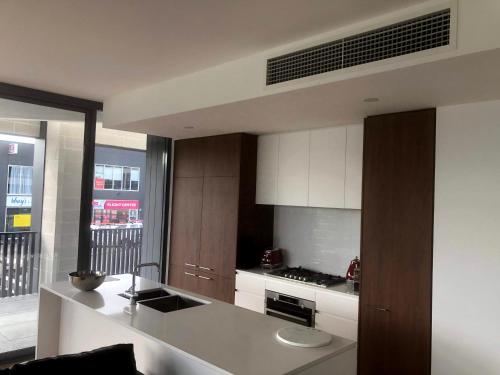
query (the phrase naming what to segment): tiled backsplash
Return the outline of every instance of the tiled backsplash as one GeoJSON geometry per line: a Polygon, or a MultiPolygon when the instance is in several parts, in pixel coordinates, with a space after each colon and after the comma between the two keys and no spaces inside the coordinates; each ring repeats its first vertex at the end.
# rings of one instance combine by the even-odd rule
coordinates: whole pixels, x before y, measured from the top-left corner
{"type": "Polygon", "coordinates": [[[284,256],[287,266],[302,266],[321,272],[345,276],[350,261],[360,253],[361,211],[356,210],[331,209],[304,207],[275,206],[274,218],[274,246],[284,249],[284,256]]]}

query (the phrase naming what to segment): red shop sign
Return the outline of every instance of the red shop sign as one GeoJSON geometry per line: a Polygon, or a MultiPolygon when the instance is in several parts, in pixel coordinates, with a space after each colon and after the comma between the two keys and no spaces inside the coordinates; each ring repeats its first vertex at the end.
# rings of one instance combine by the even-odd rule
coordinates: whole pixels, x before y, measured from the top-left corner
{"type": "Polygon", "coordinates": [[[137,200],[103,200],[97,199],[93,201],[93,205],[94,209],[117,210],[128,210],[139,209],[141,203],[137,200]]]}
{"type": "Polygon", "coordinates": [[[123,209],[123,210],[138,209],[140,205],[138,200],[106,200],[104,205],[104,209],[114,210],[118,210],[123,209]]]}

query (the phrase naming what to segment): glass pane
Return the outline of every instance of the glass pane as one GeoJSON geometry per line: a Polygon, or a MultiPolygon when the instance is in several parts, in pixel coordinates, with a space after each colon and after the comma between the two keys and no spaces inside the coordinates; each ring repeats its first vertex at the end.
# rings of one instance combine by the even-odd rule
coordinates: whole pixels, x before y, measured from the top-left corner
{"type": "Polygon", "coordinates": [[[40,282],[47,283],[67,279],[67,273],[76,270],[77,266],[83,149],[84,114],[0,99],[0,266],[0,299],[2,324],[0,324],[0,357],[7,360],[13,352],[35,346],[37,330],[38,288],[40,282]],[[46,132],[40,133],[41,126],[46,127],[46,132]],[[46,134],[46,139],[40,139],[40,134],[46,134]]]}
{"type": "Polygon", "coordinates": [[[113,189],[116,190],[121,190],[122,186],[123,171],[122,167],[115,167],[117,166],[113,167],[113,189]]]}
{"type": "Polygon", "coordinates": [[[124,167],[123,170],[123,184],[122,189],[127,191],[130,190],[130,186],[131,168],[129,167],[124,167]]]}
{"type": "Polygon", "coordinates": [[[139,190],[140,174],[140,168],[132,168],[131,171],[131,190],[133,191],[137,191],[139,190]]]}
{"type": "Polygon", "coordinates": [[[132,272],[134,266],[140,262],[143,258],[142,237],[143,233],[144,207],[145,191],[140,187],[145,186],[141,172],[146,170],[146,135],[132,133],[103,128],[102,124],[98,124],[96,131],[95,164],[104,166],[104,183],[107,189],[109,179],[111,179],[112,190],[100,190],[95,188],[93,194],[93,218],[91,227],[93,242],[93,246],[91,250],[91,268],[111,274],[128,273],[132,272]],[[102,241],[108,241],[105,245],[114,250],[115,257],[111,259],[102,251],[103,245],[102,241]],[[132,258],[132,262],[124,261],[132,258]]]}
{"type": "Polygon", "coordinates": [[[105,181],[104,185],[104,189],[113,189],[113,167],[111,166],[105,166],[104,169],[104,177],[105,181]]]}
{"type": "Polygon", "coordinates": [[[100,190],[104,189],[104,166],[102,165],[97,165],[95,166],[94,185],[94,189],[98,189],[100,190]]]}

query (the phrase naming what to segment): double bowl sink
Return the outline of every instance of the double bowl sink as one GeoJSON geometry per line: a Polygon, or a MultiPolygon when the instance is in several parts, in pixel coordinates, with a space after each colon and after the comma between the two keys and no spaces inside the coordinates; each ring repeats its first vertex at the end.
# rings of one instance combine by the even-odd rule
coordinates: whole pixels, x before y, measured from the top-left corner
{"type": "MultiPolygon", "coordinates": [[[[173,294],[163,289],[159,288],[157,289],[153,289],[135,292],[137,293],[136,300],[138,304],[143,305],[164,313],[175,311],[207,304],[207,302],[203,302],[183,296],[177,294],[173,294]]],[[[119,296],[129,299],[127,294],[123,293],[119,296]]]]}

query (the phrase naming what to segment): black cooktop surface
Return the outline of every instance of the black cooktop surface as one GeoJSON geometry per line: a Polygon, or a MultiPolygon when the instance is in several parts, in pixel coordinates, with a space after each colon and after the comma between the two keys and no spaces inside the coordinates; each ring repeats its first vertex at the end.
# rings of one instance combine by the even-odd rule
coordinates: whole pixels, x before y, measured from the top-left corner
{"type": "Polygon", "coordinates": [[[337,275],[332,275],[318,272],[310,270],[305,268],[299,267],[288,267],[290,268],[276,270],[269,273],[269,275],[279,277],[285,278],[323,287],[328,287],[347,281],[344,277],[337,275]]]}

